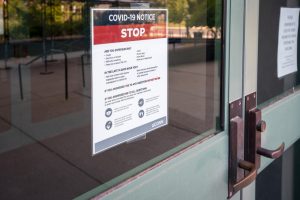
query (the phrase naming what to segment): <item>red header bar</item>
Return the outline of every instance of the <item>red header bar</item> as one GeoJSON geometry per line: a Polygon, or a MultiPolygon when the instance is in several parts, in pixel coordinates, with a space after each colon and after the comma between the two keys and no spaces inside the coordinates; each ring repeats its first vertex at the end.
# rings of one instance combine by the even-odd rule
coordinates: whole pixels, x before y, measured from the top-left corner
{"type": "Polygon", "coordinates": [[[166,38],[166,24],[131,24],[129,25],[122,25],[100,26],[94,26],[94,45],[99,44],[114,43],[121,42],[134,41],[152,39],[162,38],[166,38]]]}

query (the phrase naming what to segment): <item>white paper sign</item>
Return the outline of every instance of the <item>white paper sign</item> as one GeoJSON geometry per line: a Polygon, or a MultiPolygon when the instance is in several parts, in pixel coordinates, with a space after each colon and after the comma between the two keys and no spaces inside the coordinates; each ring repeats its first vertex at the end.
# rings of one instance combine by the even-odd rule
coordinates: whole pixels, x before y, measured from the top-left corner
{"type": "Polygon", "coordinates": [[[98,153],[117,145],[144,135],[149,132],[163,126],[167,125],[168,121],[167,108],[167,81],[167,48],[168,44],[167,37],[167,10],[162,9],[92,9],[92,31],[92,99],[92,136],[93,154],[98,153]]]}
{"type": "Polygon", "coordinates": [[[297,71],[297,51],[298,37],[299,15],[299,8],[281,8],[280,13],[279,33],[278,40],[278,44],[277,67],[277,74],[278,78],[282,77],[286,75],[297,71]]]}

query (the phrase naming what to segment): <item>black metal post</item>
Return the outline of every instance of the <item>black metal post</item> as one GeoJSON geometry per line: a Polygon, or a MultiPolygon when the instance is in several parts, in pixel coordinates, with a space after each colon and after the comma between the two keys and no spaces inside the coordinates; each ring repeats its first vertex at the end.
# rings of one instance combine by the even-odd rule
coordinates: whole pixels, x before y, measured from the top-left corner
{"type": "Polygon", "coordinates": [[[71,30],[70,29],[71,33],[71,36],[73,36],[73,0],[70,0],[69,12],[70,16],[69,15],[70,19],[69,17],[70,26],[71,30]]]}
{"type": "Polygon", "coordinates": [[[19,64],[18,67],[19,83],[20,95],[22,101],[24,99],[23,94],[23,88],[22,77],[21,68],[22,64],[19,64]]]}
{"type": "Polygon", "coordinates": [[[65,98],[67,101],[68,97],[68,61],[66,52],[64,52],[65,60],[65,98]]]}
{"type": "MultiPolygon", "coordinates": [[[[53,28],[54,21],[53,6],[53,0],[50,0],[50,16],[51,14],[50,23],[51,23],[50,26],[50,35],[51,45],[51,49],[54,49],[54,43],[53,28]]],[[[54,60],[52,51],[51,54],[51,59],[47,61],[50,62],[54,62],[58,60],[54,60]]]]}
{"type": "Polygon", "coordinates": [[[3,13],[4,29],[4,69],[7,70],[11,68],[9,67],[8,67],[7,63],[9,55],[9,21],[8,4],[8,0],[4,0],[3,3],[3,13]]]}
{"type": "Polygon", "coordinates": [[[44,72],[40,72],[41,75],[48,75],[53,73],[52,71],[48,71],[47,57],[46,40],[46,6],[47,8],[46,0],[43,0],[42,3],[42,10],[43,8],[42,15],[42,29],[43,45],[43,51],[44,57],[43,55],[44,62],[44,70],[45,68],[44,72]]]}
{"type": "MultiPolygon", "coordinates": [[[[53,0],[50,0],[50,4],[51,14],[51,23],[50,27],[51,41],[51,49],[55,48],[54,47],[53,38],[53,23],[54,19],[53,12],[53,0]]],[[[54,55],[52,54],[51,54],[52,56],[54,55]]],[[[52,58],[53,60],[53,57],[52,58]]]]}
{"type": "MultiPolygon", "coordinates": [[[[68,60],[67,53],[65,51],[61,50],[51,49],[48,53],[52,52],[53,53],[60,53],[64,54],[65,75],[65,99],[67,100],[69,96],[68,93],[68,60]]],[[[36,57],[27,63],[25,64],[21,64],[21,62],[18,66],[19,83],[20,93],[20,94],[22,101],[24,97],[23,94],[23,88],[21,67],[23,66],[27,66],[40,59],[44,57],[44,54],[40,55],[41,56],[36,57]]],[[[45,64],[47,64],[47,61],[45,61],[45,64]]]]}
{"type": "MultiPolygon", "coordinates": [[[[53,8],[54,4],[53,0],[50,0],[50,16],[51,14],[50,23],[50,35],[51,45],[51,49],[54,49],[54,37],[53,33],[54,17],[53,8]]],[[[47,60],[47,62],[55,62],[58,61],[53,58],[53,52],[51,51],[50,50],[51,58],[50,60],[47,60]]]]}
{"type": "Polygon", "coordinates": [[[85,79],[84,66],[85,65],[84,62],[84,58],[85,54],[84,53],[81,57],[81,61],[82,71],[82,77],[83,87],[85,87],[85,79]]]}

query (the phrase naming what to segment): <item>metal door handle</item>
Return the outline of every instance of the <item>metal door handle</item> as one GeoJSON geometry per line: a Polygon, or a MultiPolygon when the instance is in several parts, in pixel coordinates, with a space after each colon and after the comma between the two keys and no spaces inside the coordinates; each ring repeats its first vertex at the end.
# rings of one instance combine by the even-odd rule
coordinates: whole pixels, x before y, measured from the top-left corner
{"type": "MultiPolygon", "coordinates": [[[[285,145],[283,142],[277,149],[273,150],[266,149],[260,146],[257,147],[257,149],[256,153],[262,156],[267,157],[273,159],[279,158],[283,153],[284,151],[285,145]]],[[[257,134],[260,134],[266,130],[266,122],[263,120],[261,120],[257,123],[256,128],[257,134]]]]}
{"type": "Polygon", "coordinates": [[[274,159],[278,158],[284,153],[285,145],[283,142],[277,149],[273,150],[266,149],[261,146],[261,141],[262,133],[266,130],[267,126],[266,122],[260,118],[262,118],[261,110],[260,110],[256,108],[253,109],[248,111],[248,117],[249,121],[247,134],[248,144],[246,153],[245,158],[245,160],[255,163],[256,169],[259,169],[260,165],[261,156],[263,156],[269,158],[274,159]]]}
{"type": "Polygon", "coordinates": [[[260,147],[257,148],[257,153],[262,156],[274,159],[278,158],[282,155],[284,151],[285,145],[283,142],[278,148],[274,150],[270,150],[260,147]]]}
{"type": "Polygon", "coordinates": [[[233,185],[233,193],[235,193],[243,188],[247,186],[255,180],[257,175],[257,171],[255,166],[256,165],[252,163],[244,160],[243,160],[239,162],[239,167],[245,170],[249,171],[249,172],[244,178],[233,185]]]}
{"type": "Polygon", "coordinates": [[[230,120],[229,143],[229,161],[228,194],[228,198],[231,198],[232,196],[243,188],[247,186],[255,180],[257,175],[257,172],[255,163],[245,160],[244,155],[244,121],[242,118],[242,110],[241,99],[231,103],[230,106],[230,120]]]}

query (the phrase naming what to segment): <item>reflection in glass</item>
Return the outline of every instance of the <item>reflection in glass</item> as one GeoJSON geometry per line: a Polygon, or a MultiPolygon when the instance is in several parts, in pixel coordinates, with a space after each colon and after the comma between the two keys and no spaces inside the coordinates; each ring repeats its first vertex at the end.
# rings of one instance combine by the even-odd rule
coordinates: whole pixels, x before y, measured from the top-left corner
{"type": "Polygon", "coordinates": [[[7,18],[3,17],[3,32],[0,36],[0,190],[0,199],[39,199],[43,198],[56,199],[71,199],[100,185],[100,192],[154,164],[196,141],[221,130],[221,78],[222,0],[204,1],[171,0],[167,1],[155,0],[143,3],[137,3],[125,1],[108,1],[102,4],[98,1],[54,0],[9,0],[6,7],[1,0],[1,7],[4,17],[7,12],[7,18]],[[91,157],[91,87],[89,43],[90,39],[89,7],[107,8],[112,7],[169,8],[169,112],[170,124],[166,127],[157,130],[143,139],[126,143],[95,156],[91,157]],[[69,98],[65,99],[65,77],[64,52],[67,56],[68,70],[67,74],[69,98]],[[20,85],[20,69],[22,74],[22,85],[20,85]],[[24,95],[22,100],[20,93],[21,87],[24,95]]]}

